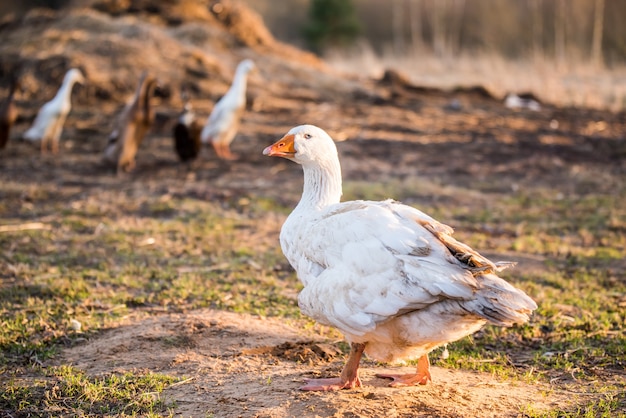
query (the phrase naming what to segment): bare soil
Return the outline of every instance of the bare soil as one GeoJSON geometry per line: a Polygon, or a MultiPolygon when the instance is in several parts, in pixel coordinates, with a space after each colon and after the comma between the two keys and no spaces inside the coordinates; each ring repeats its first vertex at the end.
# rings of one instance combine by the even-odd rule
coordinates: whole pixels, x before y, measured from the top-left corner
{"type": "Polygon", "coordinates": [[[389,380],[377,378],[374,374],[392,370],[387,366],[378,365],[366,360],[361,368],[362,388],[332,393],[299,392],[304,378],[340,374],[344,358],[328,339],[282,320],[211,310],[201,310],[182,314],[165,314],[141,320],[132,320],[104,332],[95,339],[63,352],[63,362],[72,364],[94,375],[132,370],[146,370],[185,377],[182,382],[166,390],[163,395],[166,401],[176,401],[175,416],[194,417],[208,416],[225,417],[379,417],[522,417],[522,408],[544,409],[567,405],[572,395],[544,384],[526,384],[514,381],[500,381],[487,374],[433,367],[433,383],[425,386],[396,389],[388,387],[389,380]]]}
{"type": "MultiPolygon", "coordinates": [[[[13,22],[0,28],[8,41],[0,50],[5,63],[25,61],[26,87],[19,101],[22,114],[13,134],[17,136],[27,128],[41,102],[50,98],[65,69],[76,64],[85,68],[91,83],[76,92],[73,111],[67,121],[59,156],[40,156],[37,149],[15,138],[0,155],[0,176],[4,185],[48,185],[62,200],[77,194],[96,196],[103,190],[138,189],[147,193],[180,194],[228,202],[251,195],[272,197],[288,205],[297,202],[302,184],[300,168],[289,162],[262,157],[261,150],[294,126],[308,122],[326,129],[338,142],[345,179],[383,183],[411,179],[461,188],[501,194],[519,187],[541,187],[559,193],[580,192],[585,182],[569,180],[573,177],[589,179],[588,186],[600,190],[626,175],[626,115],[595,110],[558,108],[545,103],[540,112],[506,109],[501,100],[480,89],[464,88],[457,91],[424,90],[394,77],[376,80],[336,74],[315,57],[268,41],[267,34],[247,39],[229,26],[234,20],[206,18],[201,26],[182,15],[180,26],[140,14],[76,9],[72,13],[31,15],[31,28],[13,22]],[[205,118],[216,100],[227,88],[233,66],[242,58],[253,58],[260,70],[249,81],[249,106],[232,149],[240,158],[233,162],[220,162],[208,148],[190,167],[179,164],[173,151],[171,127],[180,105],[177,92],[183,82],[196,87],[192,103],[205,118]],[[158,123],[140,148],[136,172],[120,178],[100,160],[115,113],[132,90],[141,69],[147,65],[161,75],[165,93],[157,99],[158,123]],[[44,40],[64,43],[65,49],[26,58],[18,49],[35,29],[44,40]],[[133,26],[139,33],[125,47],[133,50],[104,57],[95,53],[95,45],[111,45],[118,33],[133,26]],[[171,42],[167,58],[149,39],[171,42]],[[154,54],[153,58],[131,60],[134,53],[154,54]],[[145,48],[134,49],[133,42],[146,42],[145,48]],[[99,22],[91,31],[85,19],[99,22]],[[99,30],[116,25],[114,31],[99,30]]],[[[337,351],[337,342],[289,321],[216,311],[199,311],[132,318],[65,352],[55,361],[73,364],[93,375],[128,370],[147,370],[181,376],[187,379],[164,392],[165,399],[176,402],[175,416],[258,417],[328,416],[337,417],[522,417],[524,407],[540,410],[576,403],[577,397],[562,387],[497,379],[489,375],[434,367],[432,385],[394,390],[374,375],[388,367],[365,361],[362,366],[363,388],[335,393],[305,393],[298,390],[304,377],[339,374],[345,356],[337,351]]],[[[411,203],[446,205],[446,199],[433,202],[426,189],[416,193],[411,203]]],[[[5,209],[16,196],[5,189],[5,209]]],[[[481,205],[486,197],[482,196],[462,204],[481,205]]],[[[278,246],[278,224],[272,226],[278,246]]],[[[449,200],[459,204],[452,191],[449,200]]]]}

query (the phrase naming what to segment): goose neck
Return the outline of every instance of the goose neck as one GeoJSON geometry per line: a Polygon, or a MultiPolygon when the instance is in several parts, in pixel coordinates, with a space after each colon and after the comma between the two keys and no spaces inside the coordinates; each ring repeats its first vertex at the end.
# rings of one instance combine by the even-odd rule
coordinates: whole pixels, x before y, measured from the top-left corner
{"type": "Polygon", "coordinates": [[[312,209],[319,210],[333,204],[339,203],[342,193],[342,186],[341,169],[338,162],[331,161],[327,161],[321,164],[303,166],[304,174],[304,184],[302,197],[297,207],[300,209],[312,209]]]}
{"type": "Polygon", "coordinates": [[[245,100],[246,89],[247,85],[247,73],[244,71],[237,71],[233,80],[232,85],[230,89],[231,94],[235,96],[240,100],[245,100]]]}
{"type": "Polygon", "coordinates": [[[69,102],[71,94],[72,88],[76,81],[75,79],[70,77],[66,77],[63,82],[56,96],[58,98],[61,100],[69,102]]]}

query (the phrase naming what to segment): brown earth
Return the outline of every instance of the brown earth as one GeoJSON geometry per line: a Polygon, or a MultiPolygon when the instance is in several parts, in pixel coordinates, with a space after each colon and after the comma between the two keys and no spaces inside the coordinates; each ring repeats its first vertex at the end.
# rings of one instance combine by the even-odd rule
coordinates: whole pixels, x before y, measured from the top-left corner
{"type": "Polygon", "coordinates": [[[387,387],[389,381],[373,375],[391,369],[368,361],[362,363],[361,376],[364,386],[360,389],[330,393],[308,393],[297,390],[304,378],[340,374],[343,359],[327,339],[281,320],[210,310],[202,310],[188,313],[162,315],[142,320],[129,320],[95,339],[65,352],[62,360],[95,375],[132,370],[145,370],[187,377],[182,382],[166,390],[163,396],[168,401],[176,401],[176,416],[193,417],[211,416],[222,417],[439,417],[521,417],[521,408],[532,406],[536,410],[566,405],[572,395],[544,384],[525,384],[513,381],[500,381],[489,375],[434,367],[432,385],[397,389],[387,387]]]}
{"type": "MultiPolygon", "coordinates": [[[[486,205],[490,195],[524,187],[544,188],[562,194],[581,192],[585,186],[602,192],[626,173],[626,115],[587,109],[564,109],[545,104],[540,112],[508,109],[482,89],[463,88],[452,92],[418,88],[395,76],[376,80],[336,74],[319,59],[273,40],[255,15],[232,2],[170,1],[167,11],[151,8],[151,1],[98,2],[94,8],[65,12],[35,11],[20,20],[4,22],[0,27],[0,78],[5,89],[10,70],[19,64],[24,88],[17,100],[22,112],[11,143],[0,155],[2,184],[47,185],[62,199],[75,194],[97,195],[101,190],[141,189],[149,193],[183,194],[227,201],[248,196],[270,196],[288,204],[296,203],[302,186],[300,168],[293,163],[262,157],[261,150],[295,125],[310,123],[326,129],[338,142],[345,179],[353,181],[417,181],[449,189],[433,201],[425,186],[406,202],[442,206],[449,204],[486,205]],[[241,157],[235,162],[221,162],[207,149],[189,169],[178,164],[168,132],[181,104],[177,93],[183,83],[193,91],[192,103],[205,118],[216,100],[226,91],[234,66],[243,58],[252,58],[259,68],[249,81],[249,107],[232,150],[241,157]],[[100,159],[116,112],[133,90],[138,76],[145,67],[155,72],[162,82],[162,94],[157,100],[158,124],[140,148],[136,172],[120,179],[100,159]],[[43,157],[31,146],[17,140],[44,101],[51,98],[66,69],[81,66],[90,82],[75,92],[74,107],[63,133],[60,156],[43,157]],[[460,201],[456,191],[477,189],[470,202],[460,201]]],[[[65,351],[59,361],[71,363],[94,375],[132,369],[148,370],[183,376],[188,379],[166,391],[165,398],[176,403],[176,416],[257,417],[325,416],[348,417],[522,417],[522,408],[545,409],[578,401],[563,387],[498,380],[486,374],[434,368],[432,385],[394,390],[373,375],[385,367],[367,361],[362,365],[364,388],[336,393],[302,393],[297,390],[304,377],[338,373],[343,360],[326,334],[304,331],[286,321],[210,310],[132,318],[80,345],[65,351]]]]}

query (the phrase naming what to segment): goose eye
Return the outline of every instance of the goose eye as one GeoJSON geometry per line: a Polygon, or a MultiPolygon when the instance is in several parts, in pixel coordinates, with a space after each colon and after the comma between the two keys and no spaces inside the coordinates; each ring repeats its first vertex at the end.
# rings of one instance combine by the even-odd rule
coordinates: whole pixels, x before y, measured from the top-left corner
{"type": "Polygon", "coordinates": [[[304,133],[304,138],[307,139],[311,139],[312,137],[312,135],[307,133],[305,135],[304,133]]]}

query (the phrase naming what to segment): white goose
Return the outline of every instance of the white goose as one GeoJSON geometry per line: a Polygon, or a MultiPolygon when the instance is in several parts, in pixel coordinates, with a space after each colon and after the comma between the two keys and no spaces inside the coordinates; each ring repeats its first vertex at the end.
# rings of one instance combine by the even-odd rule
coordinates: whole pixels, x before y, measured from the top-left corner
{"type": "Polygon", "coordinates": [[[386,374],[377,376],[394,379],[390,386],[425,384],[431,379],[428,353],[437,347],[472,334],[488,323],[505,326],[526,322],[537,304],[523,292],[513,287],[494,273],[514,263],[493,263],[451,236],[453,230],[416,209],[391,200],[381,201],[352,201],[340,203],[342,188],[341,168],[335,144],[326,132],[314,126],[304,125],[292,129],[280,140],[263,151],[263,155],[284,157],[302,165],[304,173],[304,188],[301,200],[282,226],[280,237],[282,250],[305,287],[297,298],[302,312],[321,323],[339,328],[351,345],[350,355],[339,378],[310,379],[301,390],[335,390],[362,386],[357,371],[363,351],[376,360],[388,362],[418,359],[416,374],[403,375],[386,374]]]}
{"type": "Polygon", "coordinates": [[[61,87],[53,99],[43,105],[39,111],[31,127],[21,136],[27,140],[33,142],[41,141],[41,152],[46,153],[49,144],[52,153],[57,153],[60,139],[65,121],[71,109],[71,94],[73,85],[76,83],[84,84],[85,79],[80,70],[73,68],[68,71],[64,77],[61,87]]]}
{"type": "Polygon", "coordinates": [[[201,133],[201,140],[202,144],[211,144],[219,158],[223,159],[232,160],[237,157],[230,152],[230,145],[237,133],[239,126],[241,117],[245,109],[246,99],[246,93],[247,75],[255,66],[252,60],[246,59],[238,64],[232,85],[225,95],[216,103],[201,133]]]}

